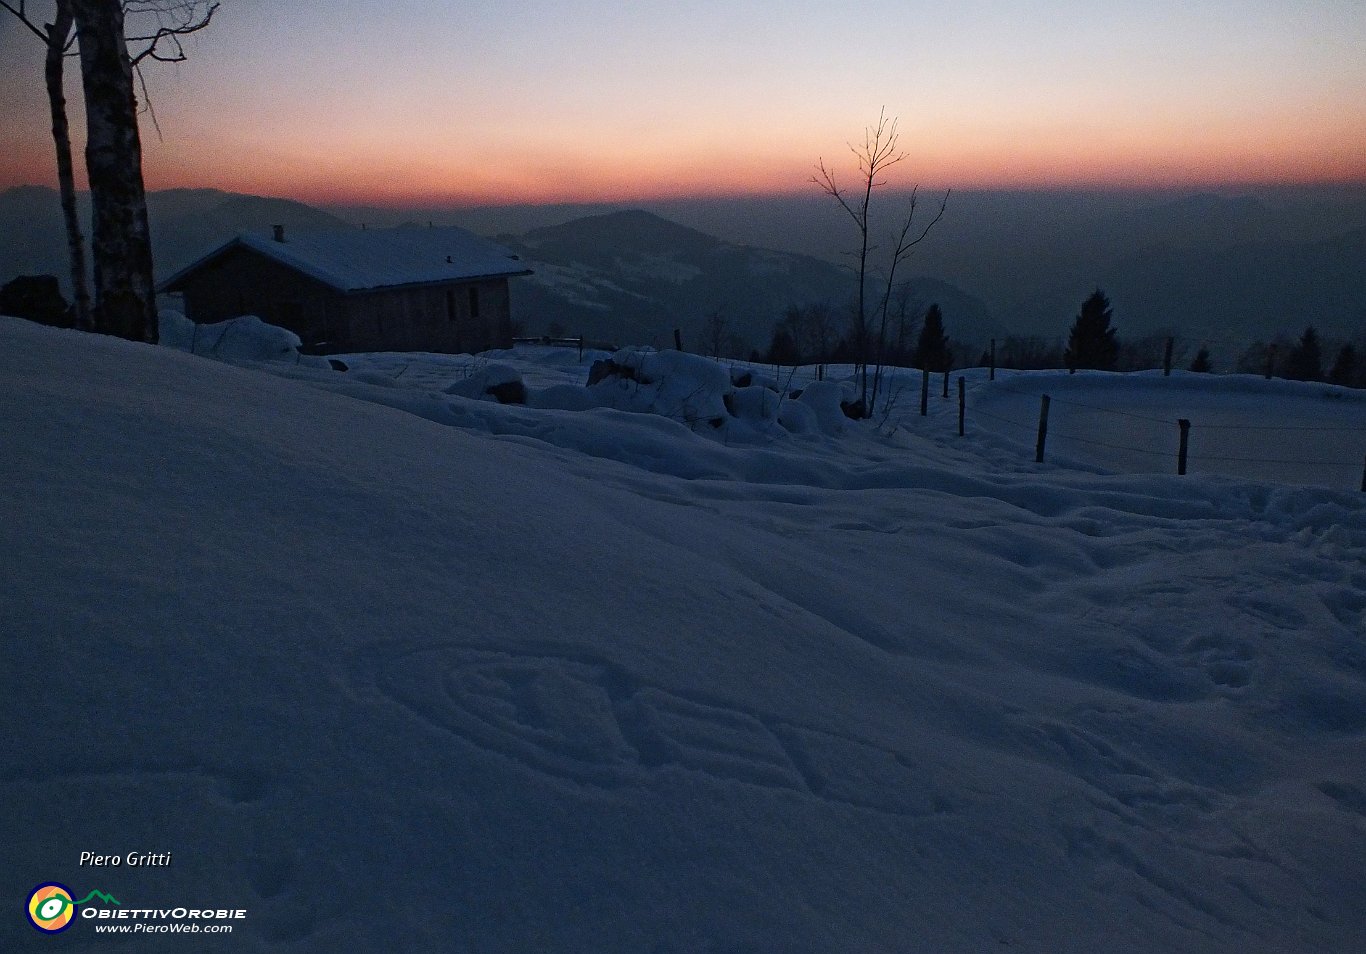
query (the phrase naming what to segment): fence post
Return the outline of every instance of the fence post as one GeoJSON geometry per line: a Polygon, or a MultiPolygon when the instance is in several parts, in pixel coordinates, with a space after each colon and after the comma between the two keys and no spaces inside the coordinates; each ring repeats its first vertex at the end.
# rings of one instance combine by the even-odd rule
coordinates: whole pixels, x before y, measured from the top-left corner
{"type": "Polygon", "coordinates": [[[1265,378],[1269,380],[1272,378],[1273,374],[1276,349],[1275,343],[1268,345],[1265,373],[1265,378]]]}
{"type": "Polygon", "coordinates": [[[922,382],[921,391],[920,414],[922,417],[927,416],[928,406],[928,400],[929,378],[930,373],[928,369],[922,369],[922,382]]]}
{"type": "Polygon", "coordinates": [[[681,339],[681,334],[680,329],[676,328],[673,331],[675,346],[675,350],[679,351],[683,351],[683,347],[681,339]]]}
{"type": "Polygon", "coordinates": [[[942,397],[946,400],[949,396],[949,370],[946,368],[943,373],[943,378],[942,397]]]}
{"type": "Polygon", "coordinates": [[[1363,469],[1361,487],[1361,491],[1366,493],[1366,458],[1364,458],[1363,463],[1363,469]]]}
{"type": "MultiPolygon", "coordinates": [[[[965,433],[965,378],[961,376],[957,380],[958,388],[958,434],[961,438],[965,433]]],[[[1363,489],[1366,490],[1366,470],[1364,470],[1363,477],[1363,489]]]]}
{"type": "Polygon", "coordinates": [[[1164,377],[1171,375],[1174,344],[1174,338],[1169,336],[1166,340],[1164,353],[1163,366],[1164,377]]]}
{"type": "Polygon", "coordinates": [[[1180,431],[1180,439],[1178,457],[1178,475],[1186,475],[1187,471],[1189,434],[1191,426],[1191,422],[1187,419],[1179,419],[1178,424],[1180,431]]]}
{"type": "Polygon", "coordinates": [[[580,363],[583,357],[584,343],[584,337],[580,334],[578,342],[578,356],[580,363]]]}
{"type": "Polygon", "coordinates": [[[989,376],[989,380],[994,381],[996,376],[996,338],[990,339],[990,353],[989,376]]]}
{"type": "Polygon", "coordinates": [[[1044,458],[1050,400],[1049,395],[1044,394],[1041,398],[1040,414],[1036,447],[1036,463],[1042,463],[1044,458]]]}

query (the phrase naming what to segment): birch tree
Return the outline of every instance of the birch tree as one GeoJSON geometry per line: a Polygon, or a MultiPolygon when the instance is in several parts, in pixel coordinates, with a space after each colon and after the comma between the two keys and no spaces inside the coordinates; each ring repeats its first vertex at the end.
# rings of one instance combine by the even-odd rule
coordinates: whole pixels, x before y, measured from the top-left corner
{"type": "MultiPolygon", "coordinates": [[[[44,18],[32,12],[27,0],[0,0],[0,8],[12,14],[45,45],[45,80],[56,159],[61,210],[66,234],[77,326],[88,330],[96,326],[92,313],[84,242],[78,213],[73,157],[65,94],[65,62],[75,40],[74,17],[70,0],[53,0],[50,23],[40,23],[44,18]]],[[[207,27],[218,7],[216,2],[202,3],[197,0],[120,0],[125,27],[129,26],[128,15],[133,18],[132,35],[118,34],[129,47],[130,65],[141,80],[140,63],[148,59],[164,62],[179,62],[187,58],[180,38],[207,27]]],[[[100,330],[118,331],[101,320],[100,330]]]]}

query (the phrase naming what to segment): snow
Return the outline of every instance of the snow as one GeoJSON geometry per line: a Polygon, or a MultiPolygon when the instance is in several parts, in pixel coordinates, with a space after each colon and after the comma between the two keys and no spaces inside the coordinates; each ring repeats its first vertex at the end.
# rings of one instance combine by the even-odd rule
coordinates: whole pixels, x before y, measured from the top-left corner
{"type": "Polygon", "coordinates": [[[1156,372],[1119,375],[1094,372],[1069,375],[1063,372],[1005,373],[993,385],[974,372],[974,410],[986,411],[992,417],[973,417],[974,426],[1008,441],[1027,443],[1032,451],[1037,432],[1040,394],[1050,394],[1048,447],[1056,458],[1119,472],[1175,473],[1181,418],[1190,421],[1189,472],[1344,488],[1359,486],[1366,449],[1366,392],[1321,384],[1270,380],[1248,375],[1207,375],[1175,371],[1169,379],[1156,372]]]}
{"type": "MultiPolygon", "coordinates": [[[[715,951],[1346,951],[1366,946],[1366,513],[1354,485],[1316,486],[1195,472],[1185,477],[1058,455],[1034,465],[1031,438],[970,416],[992,408],[1028,423],[1036,392],[1156,417],[1216,410],[1255,423],[1310,420],[1322,406],[1360,429],[1360,405],[1315,388],[1222,379],[1006,376],[969,385],[969,436],[956,437],[956,401],[933,394],[929,416],[918,416],[918,379],[894,379],[895,413],[831,433],[793,433],[768,419],[768,397],[743,395],[744,427],[767,426],[761,442],[645,408],[504,405],[442,392],[481,365],[512,368],[535,396],[583,392],[592,355],[529,348],[483,356],[355,355],[347,373],[280,360],[232,363],[0,318],[1,605],[15,663],[0,678],[6,732],[0,790],[9,821],[4,874],[13,898],[49,878],[135,902],[219,904],[249,911],[224,950],[715,951]],[[175,852],[171,867],[93,871],[75,864],[82,850],[175,852]]],[[[692,398],[709,414],[730,384],[687,357],[641,351],[632,358],[646,378],[711,382],[692,398]]],[[[0,918],[0,950],[37,948],[31,927],[0,918]]],[[[106,942],[82,921],[63,936],[69,950],[97,950],[106,942]]],[[[188,950],[184,939],[151,938],[137,950],[188,950]]],[[[773,379],[811,390],[808,371],[773,379]]]]}
{"type": "Polygon", "coordinates": [[[172,310],[162,310],[159,314],[159,336],[162,345],[195,354],[227,361],[250,362],[268,362],[275,361],[325,368],[329,367],[327,360],[319,356],[304,356],[300,351],[302,344],[297,335],[286,329],[268,324],[256,316],[241,316],[218,323],[196,324],[180,313],[172,310]]]}

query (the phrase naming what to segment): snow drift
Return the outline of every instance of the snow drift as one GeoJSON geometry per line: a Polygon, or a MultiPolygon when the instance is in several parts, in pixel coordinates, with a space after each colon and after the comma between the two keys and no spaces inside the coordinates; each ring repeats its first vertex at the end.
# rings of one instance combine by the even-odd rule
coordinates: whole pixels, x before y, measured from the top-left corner
{"type": "MultiPolygon", "coordinates": [[[[1,606],[11,659],[0,680],[7,739],[0,749],[0,797],[9,821],[3,881],[15,903],[44,879],[108,891],[127,903],[221,903],[250,913],[222,950],[719,951],[1343,951],[1366,946],[1366,517],[1358,494],[1209,477],[1104,476],[1061,467],[998,469],[998,445],[850,426],[842,438],[729,447],[651,414],[509,406],[282,364],[292,378],[129,343],[0,320],[1,606]],[[75,864],[89,849],[174,851],[172,867],[92,872],[75,864]]],[[[18,915],[0,920],[0,948],[42,943],[18,915]]],[[[99,950],[108,942],[79,922],[61,939],[68,950],[99,950]]],[[[188,950],[185,938],[151,938],[139,950],[188,950]]]]}

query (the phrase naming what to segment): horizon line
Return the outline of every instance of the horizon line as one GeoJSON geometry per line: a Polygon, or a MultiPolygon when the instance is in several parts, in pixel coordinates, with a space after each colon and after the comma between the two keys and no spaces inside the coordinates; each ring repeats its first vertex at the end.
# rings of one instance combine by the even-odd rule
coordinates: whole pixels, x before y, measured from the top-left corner
{"type": "MultiPolygon", "coordinates": [[[[632,195],[498,200],[483,196],[416,197],[401,199],[308,196],[309,189],[293,194],[274,191],[242,191],[215,185],[147,186],[147,194],[175,192],[210,192],[292,202],[320,208],[373,209],[391,211],[432,209],[461,210],[512,208],[551,208],[585,206],[628,206],[636,204],[669,204],[689,202],[732,202],[805,199],[820,201],[825,197],[818,189],[781,189],[679,193],[637,193],[632,195]]],[[[1255,192],[1329,191],[1366,192],[1366,180],[1294,180],[1272,179],[1157,183],[1113,183],[1086,181],[1073,183],[1004,185],[998,184],[979,184],[946,188],[956,195],[1211,195],[1233,196],[1255,192]]],[[[0,189],[0,194],[29,189],[59,192],[56,186],[48,182],[11,183],[0,189]]],[[[884,188],[883,195],[908,196],[913,190],[904,186],[884,188]]],[[[923,195],[934,195],[947,190],[943,186],[914,186],[923,195]]],[[[89,195],[89,188],[80,188],[77,195],[89,195]]]]}

